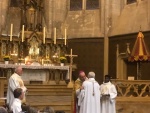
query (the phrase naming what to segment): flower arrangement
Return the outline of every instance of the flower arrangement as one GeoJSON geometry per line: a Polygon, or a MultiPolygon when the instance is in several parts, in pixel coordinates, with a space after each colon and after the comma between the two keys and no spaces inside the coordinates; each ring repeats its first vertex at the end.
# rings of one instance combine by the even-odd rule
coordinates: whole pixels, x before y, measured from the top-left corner
{"type": "Polygon", "coordinates": [[[4,61],[9,61],[10,60],[10,56],[5,56],[3,57],[4,61]]]}
{"type": "Polygon", "coordinates": [[[67,58],[63,56],[59,58],[59,59],[61,63],[65,63],[67,59],[65,59],[67,58]]]}

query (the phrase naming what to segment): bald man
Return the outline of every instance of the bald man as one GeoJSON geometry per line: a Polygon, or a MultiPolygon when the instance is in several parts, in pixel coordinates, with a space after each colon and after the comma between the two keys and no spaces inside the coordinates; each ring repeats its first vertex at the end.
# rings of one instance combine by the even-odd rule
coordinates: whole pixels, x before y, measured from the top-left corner
{"type": "Polygon", "coordinates": [[[89,78],[86,77],[86,75],[84,71],[80,71],[78,77],[78,78],[75,82],[75,108],[76,106],[75,111],[74,113],[78,113],[79,109],[79,107],[77,103],[78,103],[78,99],[80,92],[82,88],[82,83],[89,78]]]}
{"type": "Polygon", "coordinates": [[[82,84],[87,78],[84,71],[80,71],[79,74],[78,78],[75,82],[75,86],[76,96],[78,96],[80,92],[80,87],[81,89],[82,84]]]}
{"type": "Polygon", "coordinates": [[[24,93],[28,90],[27,89],[24,85],[24,83],[21,77],[23,70],[22,72],[22,67],[20,66],[16,67],[15,70],[14,75],[13,73],[9,79],[8,83],[7,96],[7,105],[9,105],[9,109],[10,108],[13,102],[14,98],[14,94],[13,93],[15,89],[20,88],[22,89],[24,93]]]}

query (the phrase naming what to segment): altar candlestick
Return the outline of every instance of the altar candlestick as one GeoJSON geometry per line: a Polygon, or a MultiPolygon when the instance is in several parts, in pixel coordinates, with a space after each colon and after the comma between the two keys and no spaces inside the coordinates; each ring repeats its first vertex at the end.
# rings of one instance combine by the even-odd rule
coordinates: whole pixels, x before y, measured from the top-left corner
{"type": "Polygon", "coordinates": [[[56,44],[56,28],[54,28],[54,44],[56,44]]]}
{"type": "Polygon", "coordinates": [[[24,24],[22,27],[22,43],[24,40],[24,24]]]}
{"type": "Polygon", "coordinates": [[[64,36],[65,40],[65,44],[66,46],[66,42],[67,34],[67,29],[65,27],[65,38],[64,36]]]}
{"type": "Polygon", "coordinates": [[[45,44],[45,26],[43,29],[43,44],[45,44]]]}
{"type": "Polygon", "coordinates": [[[11,24],[10,33],[10,41],[12,41],[12,36],[13,28],[13,24],[11,24]]]}

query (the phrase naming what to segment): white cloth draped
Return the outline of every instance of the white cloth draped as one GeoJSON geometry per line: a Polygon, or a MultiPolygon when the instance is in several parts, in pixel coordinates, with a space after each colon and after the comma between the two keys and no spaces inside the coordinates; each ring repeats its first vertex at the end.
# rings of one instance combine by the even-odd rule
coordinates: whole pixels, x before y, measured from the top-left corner
{"type": "Polygon", "coordinates": [[[11,106],[11,111],[12,109],[13,113],[21,113],[22,111],[21,104],[21,100],[17,98],[15,98],[11,106]]]}
{"type": "Polygon", "coordinates": [[[115,86],[110,82],[106,83],[103,83],[100,88],[101,94],[102,94],[101,101],[101,105],[102,113],[116,113],[115,103],[116,105],[115,99],[117,95],[117,92],[115,86]]]}
{"type": "Polygon", "coordinates": [[[27,89],[24,85],[23,80],[22,82],[21,76],[17,75],[19,74],[14,73],[9,79],[8,85],[7,96],[7,103],[9,106],[10,108],[12,104],[14,99],[14,94],[13,93],[16,88],[22,88],[24,93],[25,93],[27,89]]]}
{"type": "Polygon", "coordinates": [[[99,86],[98,82],[96,82],[94,78],[89,78],[88,80],[84,81],[82,86],[84,87],[83,91],[82,89],[80,94],[79,96],[78,105],[80,105],[80,113],[100,113],[100,84],[99,86]],[[94,92],[94,96],[93,94],[94,92]]]}

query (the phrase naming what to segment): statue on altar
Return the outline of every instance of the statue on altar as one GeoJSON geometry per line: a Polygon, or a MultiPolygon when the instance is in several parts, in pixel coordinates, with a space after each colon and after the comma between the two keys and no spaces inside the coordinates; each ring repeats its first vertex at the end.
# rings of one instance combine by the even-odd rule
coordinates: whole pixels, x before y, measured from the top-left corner
{"type": "Polygon", "coordinates": [[[33,36],[30,42],[28,43],[30,43],[29,54],[31,56],[38,56],[39,54],[39,45],[38,41],[37,41],[35,36],[33,36]]]}

